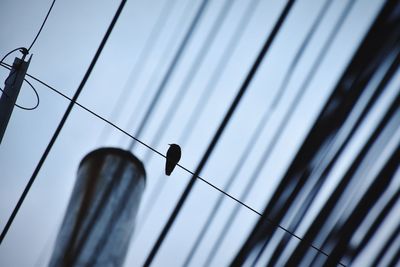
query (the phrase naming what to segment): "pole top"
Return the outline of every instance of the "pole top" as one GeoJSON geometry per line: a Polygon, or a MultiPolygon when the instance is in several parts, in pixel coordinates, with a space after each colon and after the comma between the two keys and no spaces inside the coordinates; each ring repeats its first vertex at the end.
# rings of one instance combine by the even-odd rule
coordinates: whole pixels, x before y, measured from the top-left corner
{"type": "Polygon", "coordinates": [[[94,158],[98,157],[100,158],[109,155],[113,155],[129,161],[139,168],[139,169],[143,174],[143,175],[146,180],[146,173],[145,168],[141,160],[140,160],[130,152],[130,151],[118,148],[112,147],[103,147],[92,151],[87,154],[81,161],[79,165],[80,166],[86,161],[90,158],[94,158]]]}

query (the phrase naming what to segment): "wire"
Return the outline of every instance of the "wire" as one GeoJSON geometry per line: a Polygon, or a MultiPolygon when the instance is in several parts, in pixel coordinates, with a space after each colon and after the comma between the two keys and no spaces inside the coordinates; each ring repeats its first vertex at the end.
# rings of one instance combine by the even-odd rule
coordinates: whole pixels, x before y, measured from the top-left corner
{"type": "MultiPolygon", "coordinates": [[[[179,17],[174,25],[174,28],[171,34],[168,34],[168,41],[165,46],[158,62],[157,67],[153,69],[151,75],[149,75],[145,86],[140,95],[135,98],[140,100],[132,111],[127,123],[126,122],[127,127],[134,129],[133,125],[134,126],[138,120],[139,115],[146,109],[147,105],[148,99],[153,94],[153,90],[157,86],[153,86],[158,83],[159,78],[164,74],[164,67],[170,63],[170,57],[176,49],[175,49],[181,38],[181,36],[186,28],[186,25],[192,12],[194,7],[193,2],[187,1],[179,17]],[[183,24],[185,27],[182,27],[183,24]]],[[[121,143],[125,141],[122,136],[121,143]]]]}
{"type": "Polygon", "coordinates": [[[19,48],[16,48],[7,53],[0,61],[0,64],[4,62],[4,61],[10,54],[14,53],[14,52],[19,50],[21,53],[25,55],[28,54],[28,50],[26,48],[22,47],[17,47],[19,48]]]}
{"type": "MultiPolygon", "coordinates": [[[[28,110],[29,111],[34,110],[39,106],[40,102],[40,100],[39,95],[37,91],[34,87],[28,80],[24,79],[24,81],[28,83],[28,84],[32,89],[35,95],[37,100],[36,99],[36,104],[32,107],[26,107],[19,105],[16,102],[14,105],[19,108],[24,110],[28,110]]],[[[7,95],[1,87],[0,90],[0,91],[7,95]]]]}
{"type": "MultiPolygon", "coordinates": [[[[258,125],[249,139],[249,141],[240,158],[237,162],[235,167],[231,173],[230,178],[224,187],[224,191],[229,191],[241,170],[242,167],[250,154],[261,134],[269,121],[272,113],[279,104],[284,94],[288,88],[288,84],[291,79],[301,57],[304,51],[315,32],[317,26],[329,7],[331,2],[330,0],[325,2],[324,6],[321,10],[292,60],[279,88],[278,87],[277,93],[272,102],[270,107],[266,110],[258,125]]],[[[195,252],[205,236],[207,230],[211,223],[214,219],[219,209],[222,204],[223,198],[219,198],[215,204],[200,232],[199,233],[193,246],[185,261],[184,266],[188,266],[195,252]]],[[[215,244],[215,250],[211,249],[211,254],[215,254],[218,246],[215,244]]],[[[210,256],[207,262],[211,262],[213,256],[210,256]]]]}
{"type": "Polygon", "coordinates": [[[203,42],[201,47],[198,52],[189,69],[184,80],[177,91],[173,100],[157,128],[158,128],[152,139],[151,146],[156,147],[161,140],[161,138],[171,124],[171,122],[191,86],[194,78],[195,78],[200,68],[204,61],[205,57],[213,43],[229,12],[233,5],[234,1],[230,0],[225,0],[225,2],[221,8],[216,20],[213,22],[212,29],[208,33],[203,42]]]}
{"type": "MultiPolygon", "coordinates": [[[[161,12],[161,13],[153,27],[146,41],[140,54],[138,59],[137,59],[121,92],[118,99],[111,112],[110,119],[115,121],[119,118],[122,111],[128,102],[127,94],[131,95],[134,90],[139,79],[138,78],[142,73],[150,55],[155,45],[161,36],[162,28],[166,23],[170,14],[172,8],[176,4],[177,0],[166,0],[161,12]]],[[[100,141],[104,140],[108,133],[107,129],[110,129],[107,127],[105,127],[102,132],[99,138],[100,141]]]]}
{"type": "MultiPolygon", "coordinates": [[[[34,39],[28,49],[24,47],[20,47],[13,50],[9,52],[0,60],[0,65],[4,61],[6,57],[7,57],[12,53],[18,50],[25,56],[27,55],[34,44],[38,38],[47,20],[54,5],[56,0],[53,0],[53,1],[49,9],[41,26],[34,39]]],[[[21,109],[30,111],[35,109],[39,106],[40,102],[39,94],[37,92],[33,85],[29,83],[26,79],[24,79],[33,90],[37,99],[37,102],[34,107],[24,107],[19,105],[15,103],[14,105],[19,108],[21,109]]],[[[5,93],[3,89],[0,88],[1,92],[5,93]]],[[[1,245],[1,240],[0,243],[1,245]]]]}
{"type": "Polygon", "coordinates": [[[34,171],[17,203],[2,232],[0,236],[0,246],[8,231],[24,200],[36,178],[49,153],[60,133],[73,107],[88,79],[103,49],[121,13],[126,2],[126,0],[121,0],[120,4],[100,44],[80,84],[66,110],[57,128],[52,137],[34,171]]]}
{"type": "MultiPolygon", "coordinates": [[[[156,106],[171,77],[175,70],[182,55],[186,48],[189,41],[198,25],[199,22],[209,1],[210,0],[203,0],[184,37],[175,55],[174,56],[172,61],[160,84],[152,101],[147,109],[145,114],[141,121],[141,122],[138,128],[136,136],[139,138],[142,132],[146,126],[148,121],[151,116],[155,106],[156,106]]],[[[128,149],[133,151],[135,142],[131,142],[128,149]]]]}
{"type": "MultiPolygon", "coordinates": [[[[23,80],[26,82],[27,82],[34,92],[37,100],[35,106],[31,107],[24,107],[15,103],[13,105],[21,109],[30,111],[35,109],[39,106],[40,100],[39,95],[33,85],[30,83],[25,79],[23,80]]],[[[0,60],[0,64],[4,62],[4,61],[8,56],[16,51],[20,51],[25,57],[28,53],[28,51],[27,49],[23,47],[19,47],[19,48],[14,49],[9,52],[0,60]]],[[[4,94],[8,96],[1,87],[0,90],[3,94],[4,94]]],[[[11,74],[7,77],[6,82],[8,78],[9,77],[11,76],[11,74]]]]}
{"type": "MultiPolygon", "coordinates": [[[[113,123],[76,101],[64,94],[60,91],[51,86],[37,78],[27,73],[27,76],[40,83],[53,91],[68,100],[75,105],[81,108],[104,122],[108,124],[122,133],[146,147],[162,157],[166,159],[166,156],[157,150],[151,147],[145,143],[113,123]]],[[[251,211],[260,216],[263,214],[256,210],[242,201],[238,199],[216,186],[209,182],[205,179],[198,175],[197,174],[196,178],[218,191],[251,211]]],[[[295,234],[289,231],[280,225],[275,223],[267,218],[263,219],[275,227],[279,228],[293,236],[303,242],[303,239],[295,234]]],[[[178,164],[176,165],[190,174],[195,175],[195,173],[182,165],[178,164]]],[[[5,67],[9,67],[6,63],[1,63],[1,66],[5,67]]],[[[312,245],[309,246],[312,247],[319,251],[319,249],[312,245]]],[[[322,253],[328,255],[326,252],[320,251],[322,253]]]]}
{"type": "Polygon", "coordinates": [[[262,48],[254,62],[239,90],[216,132],[199,163],[197,168],[177,203],[172,213],[166,223],[156,242],[150,252],[143,266],[149,266],[152,262],[160,247],[178,215],[191,191],[196,181],[196,177],[200,174],[216,146],[234,112],[238,106],[243,96],[247,90],[260,65],[268,51],[293,5],[295,1],[293,0],[289,0],[286,5],[265,42],[262,48]]]}
{"type": "Polygon", "coordinates": [[[53,0],[53,1],[49,9],[41,26],[34,39],[31,44],[27,50],[29,52],[39,36],[47,20],[54,5],[56,0],[53,0]]]}
{"type": "MultiPolygon", "coordinates": [[[[164,116],[157,130],[152,139],[151,146],[153,147],[157,147],[163,135],[167,130],[176,113],[191,85],[210,47],[213,43],[217,34],[225,19],[234,1],[228,0],[221,9],[212,27],[195,58],[185,79],[182,83],[164,116]]],[[[158,199],[159,193],[164,188],[166,180],[161,178],[165,175],[161,174],[154,187],[143,210],[144,214],[140,221],[145,222],[147,218],[158,199]]],[[[228,61],[226,57],[227,54],[231,54],[233,46],[232,44],[237,44],[238,40],[237,36],[234,34],[228,45],[228,49],[224,49],[224,54],[219,62],[220,64],[222,59],[225,64],[228,61]]],[[[243,21],[243,17],[239,24],[239,29],[242,29],[246,26],[250,16],[244,16],[248,20],[243,21]]],[[[149,150],[144,157],[144,162],[148,162],[153,154],[149,150]]],[[[203,99],[204,93],[208,94],[211,90],[209,83],[204,90],[200,99],[203,99]]],[[[224,66],[220,66],[220,68],[216,68],[213,76],[223,70],[224,66]]],[[[182,146],[185,142],[180,139],[178,143],[182,146]]],[[[199,111],[194,114],[197,116],[203,111],[199,111]]],[[[184,129],[189,129],[187,123],[184,129]]],[[[204,102],[199,99],[198,103],[204,102]]]]}

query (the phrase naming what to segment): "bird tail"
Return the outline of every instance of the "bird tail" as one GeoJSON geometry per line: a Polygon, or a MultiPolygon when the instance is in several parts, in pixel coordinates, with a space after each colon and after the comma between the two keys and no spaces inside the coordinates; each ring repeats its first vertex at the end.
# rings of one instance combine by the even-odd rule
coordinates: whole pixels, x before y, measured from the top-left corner
{"type": "Polygon", "coordinates": [[[176,164],[173,162],[169,160],[167,160],[165,167],[165,174],[168,176],[170,176],[175,167],[176,164]]]}

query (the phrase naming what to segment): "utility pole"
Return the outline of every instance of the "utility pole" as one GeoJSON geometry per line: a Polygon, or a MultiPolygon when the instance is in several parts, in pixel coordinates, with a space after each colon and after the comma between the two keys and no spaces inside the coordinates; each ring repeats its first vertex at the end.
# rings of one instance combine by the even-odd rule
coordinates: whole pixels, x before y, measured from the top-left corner
{"type": "Polygon", "coordinates": [[[14,62],[9,75],[5,81],[5,86],[0,99],[0,145],[4,135],[18,96],[26,74],[28,67],[30,63],[31,56],[28,61],[24,61],[26,54],[24,54],[22,58],[15,58],[14,62]]]}
{"type": "Polygon", "coordinates": [[[78,171],[78,175],[61,228],[59,232],[50,262],[49,267],[98,266],[122,266],[125,258],[134,228],[136,215],[145,185],[145,170],[141,161],[128,151],[116,148],[100,148],[90,153],[81,161],[78,171]]]}

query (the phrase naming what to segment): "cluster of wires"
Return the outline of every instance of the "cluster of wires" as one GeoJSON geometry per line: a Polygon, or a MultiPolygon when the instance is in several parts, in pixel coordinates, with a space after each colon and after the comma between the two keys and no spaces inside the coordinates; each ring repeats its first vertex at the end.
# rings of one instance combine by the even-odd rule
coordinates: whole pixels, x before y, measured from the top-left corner
{"type": "MultiPolygon", "coordinates": [[[[189,265],[207,230],[221,206],[224,196],[233,199],[238,204],[227,218],[225,228],[220,234],[213,246],[212,253],[208,256],[207,265],[211,263],[229,228],[229,223],[237,216],[239,207],[243,206],[261,216],[262,214],[246,204],[245,200],[260,175],[262,167],[269,158],[271,153],[274,149],[280,134],[286,128],[286,122],[292,117],[314,74],[325,57],[334,39],[341,28],[352,7],[354,1],[349,1],[343,12],[338,19],[295,97],[281,123],[277,128],[274,136],[264,152],[246,185],[245,189],[239,199],[234,197],[227,193],[236,179],[246,156],[252,151],[255,143],[259,138],[286,91],[298,63],[311,39],[330,6],[331,1],[325,1],[320,11],[292,60],[280,86],[271,104],[260,120],[242,155],[233,169],[228,181],[222,189],[218,188],[199,175],[202,171],[232,116],[249,86],[261,63],[290,12],[294,4],[295,0],[288,0],[283,10],[246,77],[195,171],[189,170],[183,166],[177,165],[193,176],[184,191],[146,260],[145,266],[149,266],[152,262],[165,238],[178,215],[197,180],[201,180],[222,193],[218,199],[196,239],[185,261],[185,265],[189,265]]],[[[27,75],[68,99],[70,103],[65,113],[38,164],[2,233],[0,240],[0,245],[4,238],[27,194],[47,157],[74,105],[78,106],[120,131],[132,139],[128,149],[133,150],[137,142],[150,149],[144,159],[148,162],[153,154],[165,155],[154,149],[160,140],[167,125],[168,120],[175,116],[175,112],[191,85],[196,74],[216,36],[232,5],[232,1],[225,1],[217,19],[196,56],[183,82],[158,128],[150,145],[143,143],[140,138],[172,76],[183,54],[186,47],[207,7],[208,0],[202,1],[167,69],[156,91],[141,120],[134,136],[110,121],[119,115],[117,111],[113,110],[111,120],[106,119],[78,103],[77,99],[93,69],[124,6],[126,1],[122,0],[120,5],[92,61],[73,98],[69,98],[54,88],[34,77],[27,75]]],[[[198,117],[209,98],[220,76],[233,52],[260,0],[252,0],[240,21],[234,35],[230,41],[201,97],[184,128],[180,139],[185,144],[190,134],[190,130],[197,123],[198,117]]],[[[172,5],[166,4],[160,17],[149,37],[146,48],[153,48],[160,31],[160,25],[164,24],[172,5]]],[[[305,241],[292,231],[266,218],[267,222],[275,228],[282,229],[291,236],[303,242],[325,256],[330,255],[315,245],[305,241]]],[[[134,66],[132,73],[137,73],[150,54],[151,49],[145,49],[134,66]]],[[[43,24],[29,49],[18,48],[7,54],[0,63],[4,67],[3,61],[9,54],[16,51],[28,52],[36,40],[55,2],[54,0],[43,24]]],[[[128,90],[134,87],[135,79],[129,78],[124,90],[121,94],[118,102],[123,102],[128,90]]],[[[159,179],[150,196],[157,196],[164,186],[165,180],[159,179]]],[[[152,204],[148,203],[145,212],[149,213],[155,200],[152,204]]],[[[39,103],[39,97],[32,85],[38,100],[36,107],[39,103]]]]}

